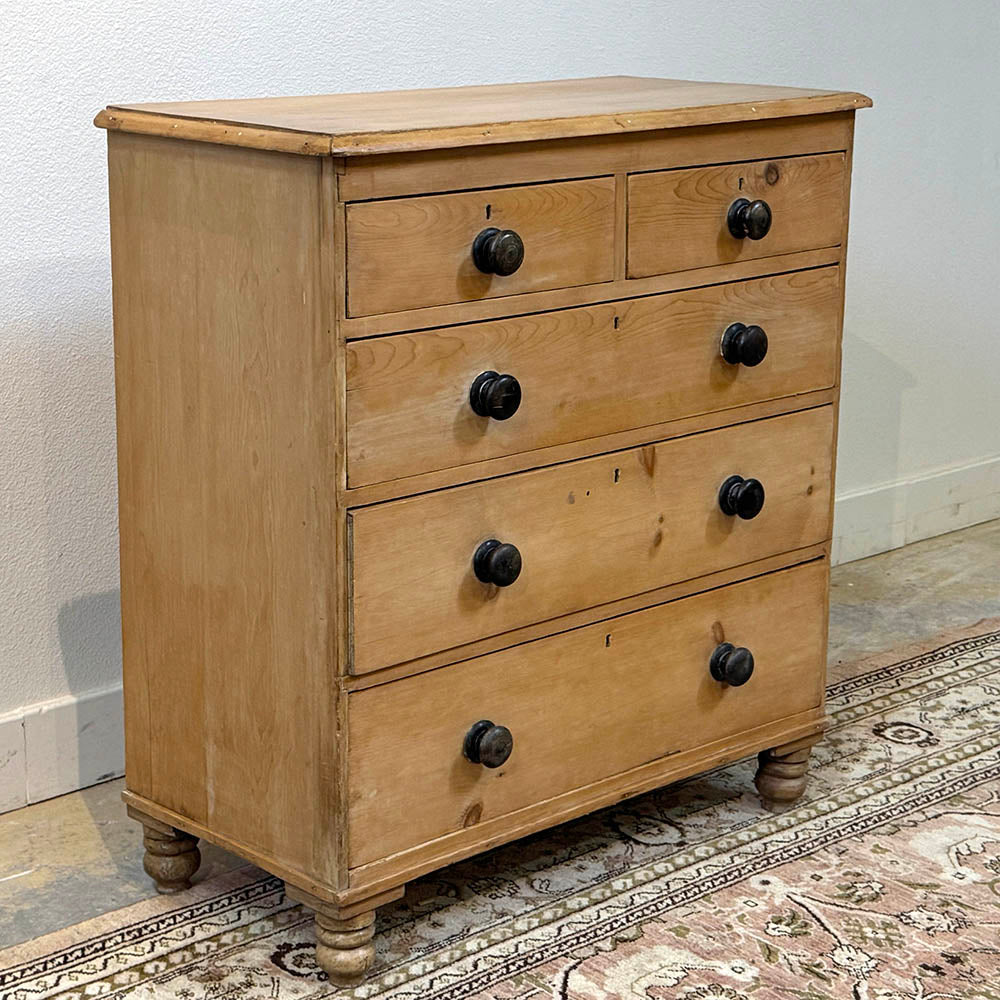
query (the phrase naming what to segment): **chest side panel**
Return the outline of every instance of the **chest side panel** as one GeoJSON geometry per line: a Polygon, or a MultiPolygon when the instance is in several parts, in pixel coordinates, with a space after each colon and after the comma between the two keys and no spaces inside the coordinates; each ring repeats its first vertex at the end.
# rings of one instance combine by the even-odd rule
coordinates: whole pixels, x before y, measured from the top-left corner
{"type": "Polygon", "coordinates": [[[334,469],[333,345],[320,286],[322,164],[309,158],[128,135],[110,135],[110,177],[119,457],[121,559],[128,789],[221,837],[292,867],[332,869],[332,851],[313,855],[313,822],[321,812],[321,771],[337,748],[319,739],[322,715],[332,711],[337,692],[328,679],[332,668],[334,469]]]}

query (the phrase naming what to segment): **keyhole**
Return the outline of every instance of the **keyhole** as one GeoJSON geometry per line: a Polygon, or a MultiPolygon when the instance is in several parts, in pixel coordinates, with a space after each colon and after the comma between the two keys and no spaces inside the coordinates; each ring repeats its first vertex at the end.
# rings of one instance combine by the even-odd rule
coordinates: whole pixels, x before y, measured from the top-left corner
{"type": "Polygon", "coordinates": [[[486,205],[485,213],[486,219],[489,220],[491,216],[491,209],[492,207],[490,203],[486,205]]]}

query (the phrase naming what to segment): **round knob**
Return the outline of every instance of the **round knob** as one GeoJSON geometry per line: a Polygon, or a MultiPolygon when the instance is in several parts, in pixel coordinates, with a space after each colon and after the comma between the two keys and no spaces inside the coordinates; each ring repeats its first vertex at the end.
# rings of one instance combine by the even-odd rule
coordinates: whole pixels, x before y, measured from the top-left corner
{"type": "Polygon", "coordinates": [[[513,748],[513,738],[510,730],[503,726],[496,725],[490,720],[480,720],[471,727],[464,738],[463,747],[463,754],[469,761],[491,768],[498,768],[509,759],[513,748]]]}
{"type": "Polygon", "coordinates": [[[754,658],[750,650],[744,647],[736,647],[731,643],[726,642],[717,646],[711,657],[709,666],[712,677],[716,680],[732,686],[739,686],[746,683],[750,678],[754,669],[754,658]]]}
{"type": "Polygon", "coordinates": [[[729,516],[735,515],[745,520],[753,519],[762,511],[765,499],[765,491],[760,481],[752,478],[746,479],[738,475],[732,475],[722,484],[717,500],[723,513],[729,516]]]}
{"type": "Polygon", "coordinates": [[[727,223],[729,231],[734,238],[739,239],[748,238],[752,240],[759,240],[766,236],[771,226],[772,218],[772,213],[769,205],[764,200],[756,200],[752,202],[745,198],[740,198],[732,203],[727,213],[727,223]]]}
{"type": "Polygon", "coordinates": [[[510,586],[519,577],[522,567],[521,553],[514,545],[490,538],[478,547],[473,557],[473,566],[476,577],[482,582],[502,587],[510,586]]]}
{"type": "Polygon", "coordinates": [[[524,245],[519,235],[511,230],[502,230],[495,228],[487,228],[480,232],[474,240],[472,251],[475,266],[484,273],[508,276],[517,271],[524,259],[524,245]]]}
{"type": "Polygon", "coordinates": [[[519,407],[522,397],[521,386],[516,378],[509,374],[499,374],[494,371],[486,371],[477,376],[470,389],[470,405],[476,414],[498,420],[505,420],[513,416],[519,407]]]}
{"type": "Polygon", "coordinates": [[[742,364],[748,367],[753,367],[761,363],[767,354],[768,340],[765,331],[758,325],[747,326],[741,323],[733,323],[724,331],[721,343],[721,354],[724,360],[731,365],[742,364]]]}

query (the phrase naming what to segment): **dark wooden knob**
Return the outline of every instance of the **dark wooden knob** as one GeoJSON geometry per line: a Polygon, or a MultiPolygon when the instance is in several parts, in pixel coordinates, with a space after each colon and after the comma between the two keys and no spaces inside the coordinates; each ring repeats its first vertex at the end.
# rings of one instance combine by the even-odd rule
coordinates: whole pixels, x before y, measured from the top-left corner
{"type": "Polygon", "coordinates": [[[744,647],[737,647],[727,642],[717,646],[711,657],[709,666],[712,677],[718,681],[733,686],[739,686],[746,683],[750,678],[754,669],[754,658],[750,650],[744,647]]]}
{"type": "Polygon", "coordinates": [[[500,374],[494,371],[486,371],[477,376],[470,389],[470,405],[476,414],[498,420],[505,420],[513,416],[519,407],[522,397],[521,386],[516,378],[509,374],[500,374]]]}
{"type": "Polygon", "coordinates": [[[742,364],[748,367],[753,367],[761,363],[767,354],[768,342],[766,333],[760,326],[752,325],[748,326],[741,323],[732,323],[723,333],[721,344],[721,355],[726,362],[732,365],[742,364]]]}
{"type": "Polygon", "coordinates": [[[727,223],[729,231],[734,238],[743,239],[760,240],[766,236],[771,226],[772,214],[769,204],[762,200],[750,201],[744,197],[732,202],[727,215],[727,223]]]}
{"type": "Polygon", "coordinates": [[[511,230],[502,230],[490,227],[480,232],[474,240],[472,253],[475,266],[484,273],[508,276],[517,271],[524,259],[524,245],[519,235],[511,230]]]}
{"type": "Polygon", "coordinates": [[[729,516],[735,515],[745,520],[753,519],[761,512],[765,501],[765,491],[760,481],[752,478],[745,479],[737,474],[726,479],[719,491],[718,502],[723,513],[729,516]]]}
{"type": "Polygon", "coordinates": [[[496,725],[490,720],[480,720],[473,725],[466,734],[463,745],[463,754],[469,761],[491,768],[498,768],[509,759],[513,748],[513,738],[510,730],[503,726],[496,725]]]}
{"type": "Polygon", "coordinates": [[[504,588],[514,583],[520,574],[522,567],[521,553],[514,545],[490,538],[478,547],[473,557],[473,566],[476,577],[482,582],[504,588]]]}

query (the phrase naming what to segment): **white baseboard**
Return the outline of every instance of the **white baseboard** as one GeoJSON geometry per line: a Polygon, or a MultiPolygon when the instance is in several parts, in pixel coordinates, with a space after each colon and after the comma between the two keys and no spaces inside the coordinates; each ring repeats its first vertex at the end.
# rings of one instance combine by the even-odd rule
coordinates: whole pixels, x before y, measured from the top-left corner
{"type": "MultiPolygon", "coordinates": [[[[35,705],[0,718],[0,813],[97,783],[123,774],[124,752],[121,686],[35,705]]],[[[836,500],[832,561],[836,564],[856,560],[913,542],[1000,517],[1000,456],[976,463],[841,496],[836,500]]]]}
{"type": "Polygon", "coordinates": [[[27,804],[26,785],[26,771],[23,714],[19,712],[15,714],[0,716],[0,814],[18,808],[27,804]]]}
{"type": "Polygon", "coordinates": [[[0,718],[0,813],[92,785],[124,773],[124,744],[121,685],[112,688],[75,695],[30,706],[0,718]]]}
{"type": "Polygon", "coordinates": [[[838,496],[835,503],[834,533],[831,557],[833,564],[846,563],[918,541],[1000,517],[1000,455],[970,465],[942,470],[916,478],[889,483],[874,488],[838,496]]]}

